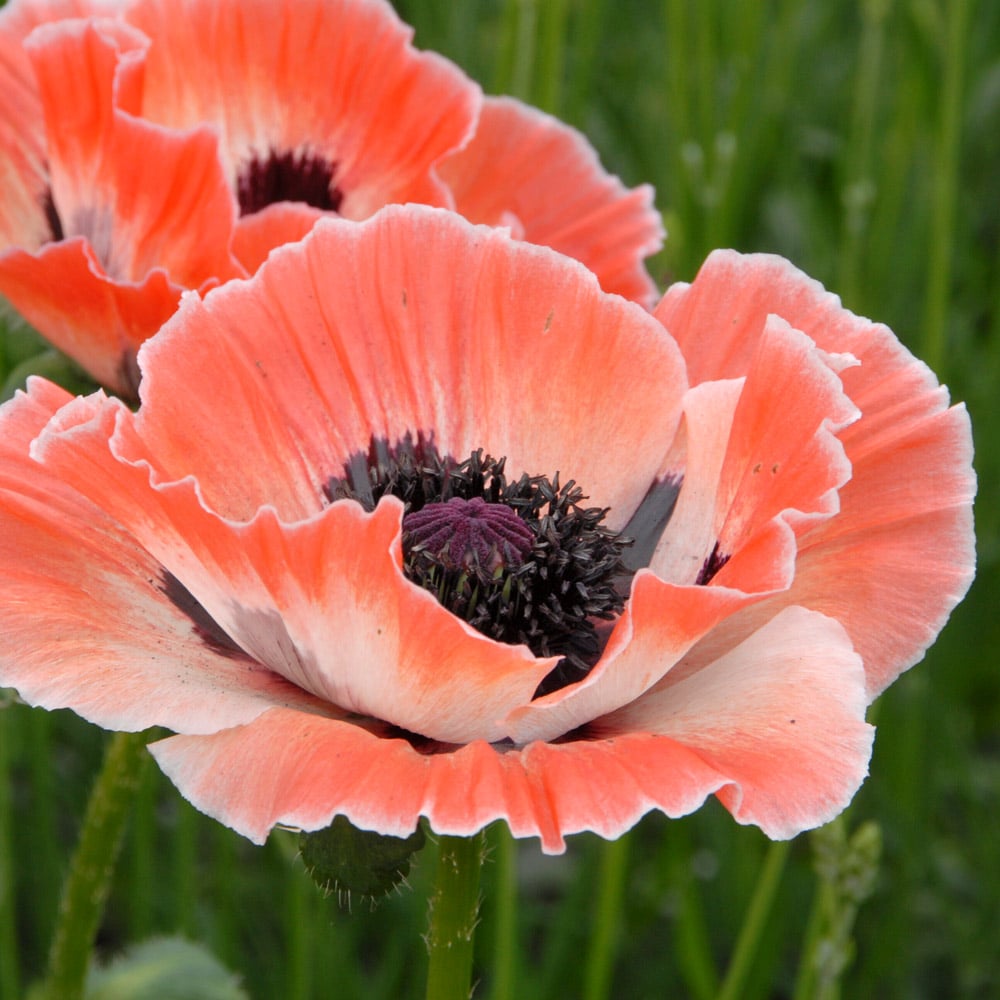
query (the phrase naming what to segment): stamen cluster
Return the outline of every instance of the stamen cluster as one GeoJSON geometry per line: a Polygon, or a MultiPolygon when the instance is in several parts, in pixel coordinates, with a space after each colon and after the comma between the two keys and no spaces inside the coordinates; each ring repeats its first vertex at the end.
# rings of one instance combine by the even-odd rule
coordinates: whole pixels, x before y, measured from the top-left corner
{"type": "Polygon", "coordinates": [[[581,677],[595,663],[601,648],[597,622],[613,620],[623,609],[622,578],[628,575],[620,557],[630,541],[601,524],[608,510],[581,505],[586,497],[573,480],[561,485],[558,473],[552,478],[524,474],[514,482],[506,479],[504,458],[495,459],[478,449],[462,462],[440,455],[431,444],[409,440],[390,448],[385,442],[373,442],[368,454],[353,456],[342,477],[331,480],[325,492],[329,500],[353,498],[370,510],[385,494],[399,497],[406,506],[403,522],[404,570],[409,578],[434,594],[445,607],[491,638],[504,642],[526,644],[536,655],[564,657],[539,691],[551,691],[581,677]],[[481,524],[471,527],[467,520],[475,515],[481,524]],[[448,503],[455,499],[469,506],[448,503]]]}

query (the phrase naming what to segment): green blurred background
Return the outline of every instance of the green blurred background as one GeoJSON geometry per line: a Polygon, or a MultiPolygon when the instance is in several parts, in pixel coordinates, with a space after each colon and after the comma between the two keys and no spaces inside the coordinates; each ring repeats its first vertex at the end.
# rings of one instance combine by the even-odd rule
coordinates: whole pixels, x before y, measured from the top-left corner
{"type": "MultiPolygon", "coordinates": [[[[887,323],[970,407],[977,444],[979,569],[974,588],[924,662],[894,685],[876,706],[878,733],[871,774],[840,830],[877,820],[885,847],[872,894],[860,909],[851,946],[833,956],[849,964],[831,998],[1000,997],[1000,617],[994,609],[997,592],[1000,386],[1000,5],[986,0],[910,0],[828,3],[805,0],[507,0],[399,0],[397,9],[416,29],[416,44],[451,56],[490,92],[515,94],[564,118],[587,133],[606,165],[631,185],[651,182],[670,235],[650,267],[659,284],[691,279],[711,248],[780,252],[836,292],[850,309],[887,323]]],[[[769,849],[766,840],[712,803],[683,822],[649,816],[612,853],[593,836],[574,837],[564,858],[543,858],[531,842],[517,849],[517,952],[513,988],[490,975],[491,950],[510,925],[491,900],[505,898],[496,881],[508,868],[486,867],[479,997],[715,997],[769,849]],[[609,970],[593,970],[596,953],[610,956],[609,970]],[[608,942],[596,942],[594,927],[613,929],[608,942]]],[[[136,808],[100,941],[108,953],[153,934],[180,933],[203,942],[242,978],[253,998],[422,996],[426,861],[416,866],[410,891],[350,913],[318,895],[296,869],[294,842],[279,835],[260,850],[196,814],[151,767],[136,808]]],[[[42,969],[64,869],[106,736],[67,713],[41,713],[10,703],[0,713],[0,1000],[13,1000],[42,969]]],[[[814,837],[794,842],[741,997],[794,997],[805,938],[838,893],[817,888],[814,837]]],[[[0,378],[18,384],[28,370],[66,370],[13,320],[0,335],[0,378]]],[[[495,854],[509,856],[508,840],[493,830],[495,854]]]]}

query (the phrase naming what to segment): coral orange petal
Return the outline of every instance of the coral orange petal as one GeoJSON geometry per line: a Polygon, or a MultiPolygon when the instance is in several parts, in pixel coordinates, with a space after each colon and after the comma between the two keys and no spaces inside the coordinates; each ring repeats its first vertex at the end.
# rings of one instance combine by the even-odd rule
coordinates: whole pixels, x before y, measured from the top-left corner
{"type": "Polygon", "coordinates": [[[733,426],[733,420],[744,386],[743,378],[702,383],[690,389],[684,399],[684,416],[677,444],[683,445],[682,452],[661,474],[664,478],[679,481],[681,485],[676,504],[648,565],[661,578],[681,585],[694,584],[705,567],[705,562],[716,543],[724,514],[719,501],[719,484],[733,426]]]}
{"type": "MultiPolygon", "coordinates": [[[[149,747],[161,768],[194,806],[260,844],[276,823],[309,830],[325,828],[339,812],[357,826],[387,835],[407,836],[424,814],[441,833],[472,833],[503,813],[508,773],[520,778],[516,752],[502,755],[481,740],[449,752],[425,755],[414,749],[407,740],[344,721],[277,709],[260,717],[253,724],[227,730],[212,737],[173,736],[149,747]],[[439,810],[451,821],[436,821],[439,810]],[[247,783],[246,774],[253,773],[255,781],[247,783]]],[[[563,848],[558,826],[548,822],[548,839],[563,848]]],[[[524,833],[534,832],[530,818],[524,833]]]]}
{"type": "Polygon", "coordinates": [[[975,491],[971,433],[964,407],[949,407],[948,395],[925,365],[914,358],[886,327],[849,313],[835,296],[781,258],[717,251],[709,257],[693,284],[672,286],[655,312],[682,344],[692,382],[745,374],[769,313],[778,314],[826,350],[851,353],[860,363],[839,373],[846,393],[861,411],[861,419],[838,434],[852,467],[852,480],[841,489],[838,515],[801,538],[796,583],[786,595],[757,609],[765,616],[784,603],[798,603],[830,613],[844,625],[865,662],[871,698],[923,654],[971,583],[975,561],[971,503],[975,491]]]}
{"type": "Polygon", "coordinates": [[[517,237],[551,247],[585,263],[598,277],[602,288],[650,306],[656,289],[641,260],[661,248],[664,233],[660,216],[653,206],[653,189],[647,185],[631,190],[603,170],[595,152],[583,135],[551,116],[511,98],[486,97],[474,138],[466,147],[443,162],[438,171],[451,188],[457,210],[472,221],[493,225],[509,225],[512,216],[519,224],[517,237]]]}
{"type": "Polygon", "coordinates": [[[46,119],[53,194],[64,234],[87,237],[105,273],[117,281],[140,281],[153,269],[162,266],[176,283],[194,288],[211,279],[223,280],[243,273],[228,251],[236,205],[218,161],[216,134],[207,126],[178,134],[133,117],[142,83],[142,62],[147,41],[140,33],[117,21],[68,21],[40,27],[26,43],[36,72],[46,119]]]}
{"type": "Polygon", "coordinates": [[[563,852],[565,835],[591,829],[607,837],[618,837],[657,804],[676,817],[693,811],[726,779],[687,748],[669,739],[644,735],[615,737],[613,741],[585,741],[556,744],[535,743],[521,750],[499,750],[482,741],[423,755],[407,741],[342,721],[277,709],[246,725],[205,737],[174,736],[151,745],[154,758],[187,799],[204,812],[261,844],[275,823],[308,830],[324,829],[338,813],[346,816],[358,827],[406,837],[424,815],[438,833],[468,836],[497,819],[505,819],[516,837],[538,836],[546,853],[563,852]]]}
{"type": "Polygon", "coordinates": [[[793,538],[839,512],[838,489],[850,478],[851,468],[836,434],[859,417],[826,356],[815,348],[811,340],[776,317],[768,317],[738,403],[715,502],[717,532],[713,549],[706,554],[698,582],[710,581],[749,592],[784,589],[791,583],[795,548],[793,538]]]}
{"type": "Polygon", "coordinates": [[[0,31],[0,92],[3,96],[4,108],[0,121],[0,189],[3,193],[0,203],[0,254],[10,245],[38,246],[53,235],[43,209],[48,189],[45,161],[44,135],[41,125],[41,109],[30,64],[19,44],[0,31]]]}
{"type": "Polygon", "coordinates": [[[147,39],[139,32],[115,20],[74,20],[41,25],[27,40],[24,47],[33,67],[45,118],[49,157],[54,160],[56,193],[69,219],[81,213],[90,201],[82,193],[95,186],[105,187],[109,181],[104,168],[108,137],[113,132],[116,106],[123,97],[135,112],[134,101],[142,80],[142,61],[147,39]]]}
{"type": "Polygon", "coordinates": [[[633,580],[630,600],[616,624],[601,659],[583,680],[514,709],[506,723],[510,735],[517,743],[553,739],[633,701],[660,681],[692,646],[726,618],[762,597],[722,587],[681,586],[659,580],[652,572],[643,569],[633,580]]]}
{"type": "Polygon", "coordinates": [[[149,119],[178,129],[206,121],[218,122],[228,178],[234,190],[253,157],[265,160],[272,153],[317,156],[333,169],[333,183],[342,198],[341,213],[357,220],[392,202],[421,201],[448,206],[448,193],[431,171],[436,160],[466,142],[473,129],[480,98],[479,90],[452,63],[434,54],[417,52],[409,44],[413,32],[399,21],[389,4],[376,0],[281,0],[271,3],[224,0],[150,0],[131,9],[128,19],[155,40],[148,62],[142,114],[149,119]]]}
{"type": "Polygon", "coordinates": [[[602,294],[594,277],[579,264],[549,250],[513,241],[500,231],[471,225],[456,214],[417,206],[392,206],[360,225],[333,219],[321,220],[302,244],[275,250],[250,285],[228,284],[200,301],[190,296],[160,335],[146,345],[139,433],[169,476],[196,475],[209,505],[227,516],[241,518],[272,502],[286,521],[313,513],[329,478],[343,476],[350,457],[368,454],[374,438],[395,445],[408,436],[429,435],[440,454],[463,460],[478,447],[508,460],[508,474],[554,475],[577,481],[594,506],[610,507],[609,526],[621,528],[644,495],[674,437],[685,387],[683,361],[658,324],[636,304],[602,294]],[[280,490],[274,483],[275,468],[285,469],[280,490]],[[206,426],[218,437],[206,441],[206,426]]]}
{"type": "Polygon", "coordinates": [[[112,17],[124,10],[133,0],[7,0],[0,13],[0,33],[21,42],[39,25],[66,19],[96,17],[112,17]]]}
{"type": "MultiPolygon", "coordinates": [[[[844,340],[845,322],[829,323],[840,313],[844,318],[851,315],[840,308],[839,299],[781,257],[759,254],[745,255],[724,250],[711,252],[691,284],[679,282],[670,286],[653,312],[682,347],[691,385],[710,380],[739,377],[747,373],[767,316],[775,314],[808,335],[825,350],[852,351],[851,343],[844,340]]],[[[864,338],[850,338],[858,346],[864,346],[864,338]]]]}
{"type": "Polygon", "coordinates": [[[808,524],[827,519],[838,510],[837,491],[850,478],[851,468],[836,434],[859,418],[860,413],[843,391],[841,381],[808,338],[776,317],[768,317],[733,418],[733,428],[720,480],[719,507],[722,518],[719,536],[721,550],[735,554],[761,524],[787,511],[800,534],[808,524]]]}
{"type": "Polygon", "coordinates": [[[139,345],[175,311],[183,289],[171,283],[162,270],[155,270],[138,283],[116,283],[105,276],[86,241],[79,238],[44,245],[36,254],[15,249],[0,257],[0,290],[28,322],[79,363],[98,381],[125,396],[134,397],[138,381],[136,355],[139,345]]]}
{"type": "Polygon", "coordinates": [[[271,250],[286,243],[296,242],[306,236],[317,220],[324,216],[324,212],[301,202],[282,201],[272,204],[261,210],[241,217],[237,223],[233,237],[233,253],[249,274],[253,274],[266,259],[271,250]]]}
{"type": "Polygon", "coordinates": [[[790,608],[762,632],[695,677],[646,696],[634,705],[588,727],[580,739],[503,750],[479,741],[458,748],[422,753],[408,741],[374,727],[284,710],[269,711],[249,724],[205,737],[172,736],[150,748],[161,767],[193,805],[259,843],[279,823],[310,830],[325,827],[338,812],[360,827],[402,837],[411,832],[422,815],[439,834],[469,835],[496,819],[505,819],[516,837],[538,836],[547,853],[563,851],[565,835],[589,829],[609,838],[620,836],[653,807],[675,818],[697,809],[709,794],[716,793],[741,823],[756,822],[772,837],[785,838],[826,821],[843,808],[866,774],[873,730],[864,723],[863,673],[840,626],[818,614],[790,608]],[[248,787],[244,776],[252,771],[256,780],[248,787]]]}
{"type": "Polygon", "coordinates": [[[851,474],[835,432],[855,418],[856,410],[843,393],[838,376],[808,338],[772,316],[768,321],[746,379],[701,383],[685,396],[683,459],[660,474],[682,480],[677,505],[649,566],[658,580],[641,571],[635,579],[630,600],[600,661],[584,680],[515,710],[510,731],[515,740],[550,739],[635,700],[666,674],[688,650],[727,617],[772,592],[788,589],[795,575],[795,531],[837,511],[837,490],[851,474]]]}
{"type": "Polygon", "coordinates": [[[283,525],[267,507],[248,523],[229,523],[203,508],[192,480],[157,486],[150,482],[149,463],[116,461],[107,444],[117,422],[125,430],[132,415],[117,402],[85,399],[66,405],[37,440],[33,453],[44,466],[126,526],[149,552],[179,580],[212,620],[256,661],[343,709],[383,719],[428,738],[448,742],[503,738],[500,721],[513,706],[527,701],[558,658],[536,659],[526,647],[494,643],[445,610],[432,595],[403,577],[400,533],[402,502],[386,497],[370,515],[352,501],[337,502],[309,520],[283,525]]]}
{"type": "Polygon", "coordinates": [[[862,663],[841,626],[833,620],[799,607],[789,607],[722,657],[693,674],[680,670],[676,682],[670,673],[654,691],[594,725],[592,736],[611,738],[641,732],[668,737],[689,748],[726,780],[717,795],[739,822],[757,824],[770,838],[783,839],[831,820],[848,804],[866,775],[874,731],[863,719],[867,702],[862,663]]]}
{"type": "Polygon", "coordinates": [[[975,560],[971,501],[975,492],[970,425],[967,412],[961,405],[900,424],[897,442],[854,459],[854,477],[840,493],[841,513],[801,538],[794,587],[776,603],[799,603],[834,616],[844,624],[867,664],[869,696],[874,697],[925,653],[972,582],[975,560]]]}
{"type": "Polygon", "coordinates": [[[121,526],[55,477],[46,476],[27,456],[27,443],[68,395],[43,380],[32,379],[27,396],[20,394],[0,410],[0,506],[4,522],[0,552],[6,599],[0,607],[0,628],[5,639],[0,654],[0,676],[4,685],[14,685],[28,702],[51,709],[70,706],[82,716],[107,728],[133,730],[161,724],[185,733],[203,733],[248,721],[272,706],[293,706],[309,710],[314,700],[279,676],[259,666],[229,644],[222,643],[185,612],[182,590],[121,526]]]}

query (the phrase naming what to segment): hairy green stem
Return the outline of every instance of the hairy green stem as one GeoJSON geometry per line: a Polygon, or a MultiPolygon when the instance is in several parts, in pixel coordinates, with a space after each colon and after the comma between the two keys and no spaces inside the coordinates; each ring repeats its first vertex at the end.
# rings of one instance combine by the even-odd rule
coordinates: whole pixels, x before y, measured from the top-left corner
{"type": "Polygon", "coordinates": [[[78,844],[64,885],[56,929],[49,956],[44,995],[52,1000],[77,1000],[83,996],[88,966],[122,839],[136,791],[140,785],[148,758],[145,748],[147,737],[146,733],[117,733],[109,740],[103,765],[90,795],[78,844]]]}
{"type": "MultiPolygon", "coordinates": [[[[287,881],[285,902],[286,916],[286,945],[288,960],[283,994],[289,1000],[305,1000],[310,996],[313,986],[310,966],[311,940],[314,923],[309,912],[310,904],[316,894],[310,878],[300,877],[303,873],[294,871],[287,881]]],[[[272,842],[278,844],[278,839],[274,838],[272,842]]]]}
{"type": "Polygon", "coordinates": [[[505,823],[499,821],[491,828],[490,835],[495,882],[492,902],[495,915],[491,1000],[515,1000],[517,989],[517,863],[516,843],[505,823]]]}
{"type": "Polygon", "coordinates": [[[484,852],[485,834],[481,831],[472,837],[440,836],[435,884],[431,895],[428,932],[426,938],[429,960],[426,1000],[468,1000],[471,994],[472,972],[475,932],[479,917],[480,878],[484,852]]]}

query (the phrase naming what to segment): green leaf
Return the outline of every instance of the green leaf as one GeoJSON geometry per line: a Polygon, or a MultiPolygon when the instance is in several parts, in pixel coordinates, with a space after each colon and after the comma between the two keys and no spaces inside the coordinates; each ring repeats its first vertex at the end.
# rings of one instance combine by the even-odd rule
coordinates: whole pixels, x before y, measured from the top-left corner
{"type": "Polygon", "coordinates": [[[88,394],[96,388],[96,384],[71,359],[51,347],[19,362],[9,371],[0,388],[0,401],[4,401],[12,397],[16,390],[23,388],[28,377],[32,375],[40,375],[75,394],[88,394]]]}
{"type": "Polygon", "coordinates": [[[87,1000],[144,1000],[154,997],[158,1000],[248,1000],[248,995],[239,984],[238,979],[201,945],[177,938],[165,938],[147,941],[132,947],[107,967],[93,969],[88,981],[87,1000]]]}

